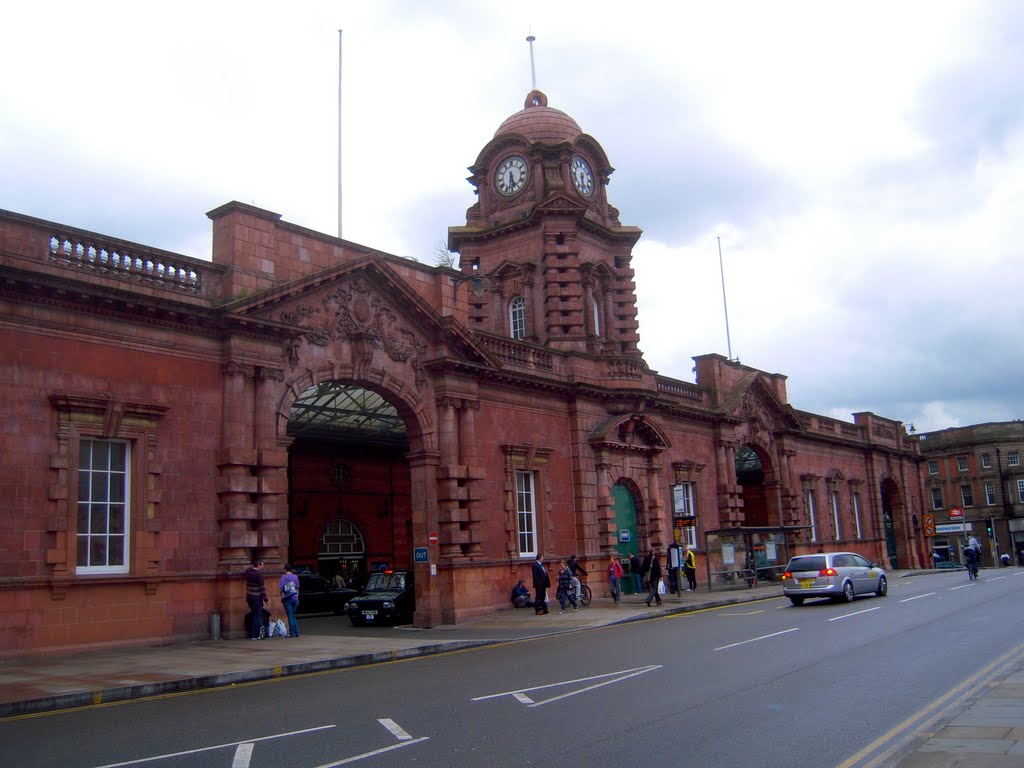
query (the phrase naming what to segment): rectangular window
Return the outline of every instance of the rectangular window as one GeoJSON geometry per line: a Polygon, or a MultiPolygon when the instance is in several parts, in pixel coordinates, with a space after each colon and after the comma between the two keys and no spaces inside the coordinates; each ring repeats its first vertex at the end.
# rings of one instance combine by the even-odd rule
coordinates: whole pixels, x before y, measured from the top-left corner
{"type": "Polygon", "coordinates": [[[973,489],[971,485],[966,484],[960,486],[961,505],[964,507],[973,507],[974,505],[973,489]]]}
{"type": "Polygon", "coordinates": [[[928,475],[937,475],[939,471],[938,464],[938,460],[929,460],[927,464],[928,470],[928,475]]]}
{"type": "Polygon", "coordinates": [[[989,481],[984,484],[985,489],[986,503],[987,506],[993,506],[996,504],[995,483],[990,481],[989,481]]]}
{"type": "Polygon", "coordinates": [[[515,475],[516,479],[516,495],[519,553],[521,557],[532,557],[537,555],[535,488],[534,473],[529,471],[517,471],[515,475]]]}
{"type": "Polygon", "coordinates": [[[982,468],[986,469],[990,469],[992,466],[991,459],[991,455],[987,453],[983,453],[981,456],[981,462],[982,468]]]}
{"type": "Polygon", "coordinates": [[[1007,454],[1008,466],[1020,466],[1020,456],[1018,451],[1012,451],[1007,454]]]}
{"type": "Polygon", "coordinates": [[[858,540],[863,538],[862,534],[859,497],[859,493],[852,493],[852,504],[855,528],[856,537],[858,540]]]}
{"type": "Polygon", "coordinates": [[[83,439],[79,444],[77,507],[77,573],[124,573],[128,571],[129,499],[129,469],[130,451],[128,443],[122,441],[83,439]]]}
{"type": "Polygon", "coordinates": [[[1017,480],[1017,486],[1018,496],[1020,503],[1024,503],[1024,480],[1017,480]]]}
{"type": "Polygon", "coordinates": [[[805,489],[805,506],[807,511],[808,519],[811,529],[811,541],[817,541],[818,537],[816,525],[814,502],[813,491],[810,489],[805,489]]]}
{"type": "Polygon", "coordinates": [[[968,456],[957,456],[957,468],[958,472],[968,472],[968,456]]]}
{"type": "Polygon", "coordinates": [[[830,504],[832,513],[834,528],[834,537],[837,541],[842,538],[841,529],[841,525],[839,505],[839,496],[837,491],[830,491],[830,504]]]}
{"type": "Polygon", "coordinates": [[[940,487],[934,487],[930,489],[932,502],[932,510],[942,510],[944,506],[942,490],[940,487]]]}

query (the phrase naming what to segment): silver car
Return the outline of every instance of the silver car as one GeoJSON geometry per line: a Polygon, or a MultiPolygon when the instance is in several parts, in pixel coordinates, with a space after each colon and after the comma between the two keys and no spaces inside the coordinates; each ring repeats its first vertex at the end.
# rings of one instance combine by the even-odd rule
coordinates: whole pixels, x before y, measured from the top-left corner
{"type": "Polygon", "coordinates": [[[869,593],[882,597],[887,594],[887,578],[884,570],[857,553],[849,552],[827,552],[793,557],[789,562],[782,578],[784,595],[797,607],[810,598],[828,598],[850,602],[857,596],[869,593]]]}

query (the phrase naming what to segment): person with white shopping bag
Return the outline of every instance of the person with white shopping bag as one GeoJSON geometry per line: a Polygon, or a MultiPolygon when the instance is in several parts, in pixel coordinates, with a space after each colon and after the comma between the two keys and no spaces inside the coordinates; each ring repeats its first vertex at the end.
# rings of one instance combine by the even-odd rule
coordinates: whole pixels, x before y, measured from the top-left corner
{"type": "Polygon", "coordinates": [[[658,607],[662,605],[661,593],[663,593],[665,588],[662,579],[662,568],[656,551],[652,547],[649,553],[650,563],[649,577],[651,590],[645,602],[649,608],[653,599],[656,600],[658,607]]]}

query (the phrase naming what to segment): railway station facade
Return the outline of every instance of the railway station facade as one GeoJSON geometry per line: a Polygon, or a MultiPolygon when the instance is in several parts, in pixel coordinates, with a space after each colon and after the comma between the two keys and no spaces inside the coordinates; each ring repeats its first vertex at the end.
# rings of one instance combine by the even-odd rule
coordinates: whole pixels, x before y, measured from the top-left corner
{"type": "Polygon", "coordinates": [[[211,262],[12,212],[0,212],[0,379],[3,383],[0,554],[0,654],[19,654],[207,638],[215,615],[226,637],[241,636],[245,605],[240,575],[252,559],[265,559],[269,584],[285,561],[330,576],[342,569],[356,580],[379,568],[409,568],[415,576],[417,626],[457,623],[507,606],[509,589],[539,555],[550,563],[577,553],[600,597],[608,560],[688,541],[698,550],[700,587],[726,588],[748,578],[771,578],[790,554],[827,548],[853,549],[886,566],[921,567],[919,452],[899,421],[865,412],[845,421],[798,410],[788,402],[785,375],[757,370],[713,353],[695,356],[695,382],[651,371],[641,351],[634,284],[657,276],[634,273],[631,254],[642,230],[622,223],[606,195],[613,169],[601,145],[536,90],[482,148],[470,170],[476,201],[448,236],[459,270],[423,264],[291,224],[276,213],[233,201],[212,211],[211,262]]]}

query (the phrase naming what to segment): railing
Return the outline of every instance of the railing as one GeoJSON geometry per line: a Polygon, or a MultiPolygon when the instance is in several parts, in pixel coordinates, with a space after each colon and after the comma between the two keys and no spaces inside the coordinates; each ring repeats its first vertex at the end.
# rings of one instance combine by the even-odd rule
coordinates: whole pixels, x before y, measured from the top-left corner
{"type": "Polygon", "coordinates": [[[657,386],[659,392],[694,401],[699,403],[703,403],[704,397],[703,390],[698,386],[684,382],[659,376],[657,379],[657,386]]]}
{"type": "Polygon", "coordinates": [[[56,264],[146,283],[159,287],[199,294],[204,292],[204,277],[189,257],[175,257],[169,254],[107,243],[95,238],[56,232],[49,237],[49,259],[56,264]]]}
{"type": "Polygon", "coordinates": [[[548,351],[530,345],[499,337],[480,335],[480,340],[485,347],[500,360],[514,365],[531,368],[537,368],[547,371],[553,371],[553,355],[548,351]]]}

